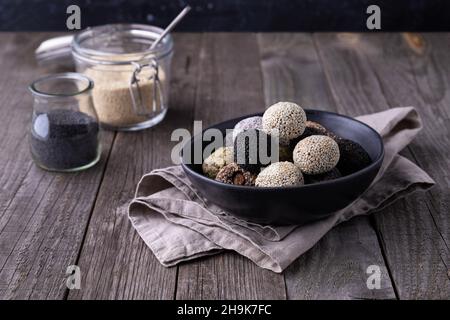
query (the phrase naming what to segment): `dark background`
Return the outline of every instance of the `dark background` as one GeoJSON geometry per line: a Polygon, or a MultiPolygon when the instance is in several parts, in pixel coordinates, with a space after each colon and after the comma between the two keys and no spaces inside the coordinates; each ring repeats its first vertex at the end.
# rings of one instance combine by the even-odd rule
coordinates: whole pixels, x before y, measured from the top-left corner
{"type": "Polygon", "coordinates": [[[378,4],[381,9],[381,23],[382,31],[450,31],[450,0],[444,0],[320,0],[127,0],[7,0],[0,0],[0,31],[28,31],[65,30],[66,9],[69,4],[79,4],[82,14],[82,28],[108,23],[127,22],[137,22],[165,26],[187,3],[192,6],[193,10],[183,23],[178,26],[177,31],[366,31],[366,8],[371,4],[378,4]]]}

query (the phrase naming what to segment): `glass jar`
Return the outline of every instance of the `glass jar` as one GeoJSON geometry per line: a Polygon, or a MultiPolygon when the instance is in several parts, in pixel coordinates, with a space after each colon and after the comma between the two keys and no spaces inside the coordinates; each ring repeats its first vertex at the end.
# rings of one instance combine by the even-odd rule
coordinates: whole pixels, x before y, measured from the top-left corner
{"type": "Polygon", "coordinates": [[[93,86],[93,81],[84,75],[76,73],[62,73],[46,76],[35,81],[28,87],[34,97],[32,121],[29,139],[31,155],[34,161],[41,167],[47,170],[68,172],[86,169],[94,165],[99,161],[101,152],[99,137],[99,125],[96,112],[93,106],[91,94],[93,86]]]}
{"type": "Polygon", "coordinates": [[[92,94],[94,103],[101,125],[107,129],[128,131],[144,129],[155,125],[163,120],[167,111],[169,94],[170,69],[173,52],[173,43],[171,35],[167,35],[154,49],[150,50],[151,45],[164,30],[153,26],[134,24],[113,24],[89,28],[76,35],[72,42],[72,54],[74,58],[77,71],[85,74],[94,81],[95,87],[92,94]]]}

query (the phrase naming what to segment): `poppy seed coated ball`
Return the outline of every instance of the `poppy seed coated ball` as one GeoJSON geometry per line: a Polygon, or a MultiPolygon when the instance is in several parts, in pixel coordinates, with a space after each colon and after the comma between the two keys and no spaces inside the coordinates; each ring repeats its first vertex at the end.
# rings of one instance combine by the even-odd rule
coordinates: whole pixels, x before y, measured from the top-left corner
{"type": "Polygon", "coordinates": [[[360,170],[366,167],[371,164],[371,159],[369,155],[360,144],[350,140],[341,138],[337,140],[340,152],[340,159],[337,165],[338,169],[345,175],[351,174],[360,170]]]}
{"type": "Polygon", "coordinates": [[[260,130],[251,129],[242,132],[237,135],[234,141],[234,147],[233,151],[234,161],[236,163],[245,170],[256,174],[260,172],[261,167],[268,164],[272,155],[271,150],[271,139],[266,133],[260,130]]]}
{"type": "Polygon", "coordinates": [[[256,187],[276,187],[295,186],[299,186],[304,184],[303,176],[300,170],[297,166],[290,162],[280,162],[274,163],[269,166],[261,171],[256,178],[255,183],[256,187]]]}
{"type": "Polygon", "coordinates": [[[298,166],[303,173],[311,175],[324,173],[329,171],[335,167],[339,161],[340,155],[338,144],[330,137],[319,135],[313,135],[298,142],[294,149],[293,156],[294,163],[298,166]]]}
{"type": "Polygon", "coordinates": [[[293,149],[299,141],[312,135],[321,135],[328,136],[336,141],[337,137],[337,136],[322,125],[316,122],[308,120],[306,123],[305,129],[302,135],[297,138],[290,141],[290,145],[293,149]]]}
{"type": "Polygon", "coordinates": [[[339,170],[335,167],[330,171],[321,174],[311,175],[304,175],[305,184],[309,184],[327,181],[333,180],[342,177],[342,176],[339,170]]]}
{"type": "Polygon", "coordinates": [[[279,162],[287,161],[292,162],[292,148],[288,147],[290,146],[279,145],[279,150],[278,148],[279,156],[279,162]]]}
{"type": "Polygon", "coordinates": [[[278,102],[267,109],[263,115],[262,122],[263,131],[264,131],[268,134],[277,134],[281,144],[288,144],[290,140],[297,138],[304,132],[306,124],[306,115],[304,110],[297,104],[289,102],[278,102]]]}
{"type": "Polygon", "coordinates": [[[305,130],[302,135],[301,137],[302,139],[308,137],[312,135],[323,135],[328,136],[334,139],[336,136],[322,125],[316,122],[312,121],[306,121],[306,125],[305,130]]]}

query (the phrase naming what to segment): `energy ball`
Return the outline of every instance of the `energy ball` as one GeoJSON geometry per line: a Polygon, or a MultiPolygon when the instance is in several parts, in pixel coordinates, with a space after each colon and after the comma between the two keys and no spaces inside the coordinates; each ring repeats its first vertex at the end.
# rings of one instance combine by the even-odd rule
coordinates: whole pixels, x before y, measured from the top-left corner
{"type": "Polygon", "coordinates": [[[320,174],[314,175],[304,175],[305,184],[309,184],[321,182],[336,179],[342,176],[339,170],[335,167],[330,171],[320,174]]]}
{"type": "Polygon", "coordinates": [[[274,163],[269,166],[261,171],[258,175],[254,184],[258,187],[276,187],[295,186],[299,186],[304,184],[303,176],[300,170],[297,166],[290,162],[284,161],[286,162],[280,162],[274,163]]]}
{"type": "Polygon", "coordinates": [[[333,133],[320,124],[316,122],[307,120],[306,123],[305,129],[302,135],[299,137],[293,140],[291,140],[290,144],[292,148],[293,149],[299,141],[310,136],[315,135],[321,135],[328,136],[336,140],[337,136],[333,133]]]}
{"type": "Polygon", "coordinates": [[[313,135],[298,142],[294,149],[293,156],[294,163],[300,168],[303,173],[311,175],[319,174],[327,172],[334,168],[337,164],[340,157],[339,146],[332,138],[320,135],[313,135]]]}
{"type": "Polygon", "coordinates": [[[216,177],[215,180],[225,183],[236,185],[251,186],[255,184],[256,175],[250,172],[244,170],[239,166],[235,163],[231,163],[221,168],[216,177]]]}
{"type": "Polygon", "coordinates": [[[297,104],[289,102],[278,102],[267,109],[263,115],[262,122],[263,130],[268,134],[278,135],[281,144],[289,144],[289,141],[302,135],[305,129],[306,123],[306,115],[303,109],[297,104]]]}
{"type": "Polygon", "coordinates": [[[226,130],[225,137],[224,145],[228,147],[228,146],[232,148],[233,148],[234,138],[234,130],[226,130]]]}
{"type": "Polygon", "coordinates": [[[304,138],[308,137],[312,135],[323,135],[328,136],[333,138],[334,134],[332,133],[319,123],[312,121],[307,121],[304,133],[302,134],[302,138],[304,138]]]}
{"type": "Polygon", "coordinates": [[[255,174],[259,173],[261,167],[267,165],[271,162],[271,137],[262,131],[254,129],[250,129],[240,133],[235,137],[233,153],[234,155],[234,162],[236,163],[245,170],[255,174]]]}
{"type": "Polygon", "coordinates": [[[209,156],[205,159],[202,165],[202,170],[205,175],[213,179],[215,178],[220,169],[224,167],[224,166],[233,162],[233,147],[221,147],[215,151],[209,156]]]}
{"type": "Polygon", "coordinates": [[[289,146],[279,145],[279,162],[286,161],[292,162],[292,150],[289,146]]]}
{"type": "Polygon", "coordinates": [[[363,149],[361,145],[353,141],[346,139],[339,138],[337,141],[339,147],[340,155],[340,159],[337,166],[343,175],[348,175],[358,171],[366,167],[371,163],[371,159],[368,153],[363,149]]]}
{"type": "Polygon", "coordinates": [[[252,129],[262,130],[262,117],[260,116],[256,116],[252,117],[246,118],[238,122],[235,126],[233,132],[233,140],[235,139],[238,134],[244,131],[252,129]]]}

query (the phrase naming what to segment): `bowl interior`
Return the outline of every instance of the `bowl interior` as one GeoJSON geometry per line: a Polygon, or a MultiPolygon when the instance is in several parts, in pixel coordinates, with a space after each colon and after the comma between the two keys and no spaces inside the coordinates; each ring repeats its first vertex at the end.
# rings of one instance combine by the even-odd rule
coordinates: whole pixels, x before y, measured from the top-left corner
{"type": "MultiPolygon", "coordinates": [[[[382,140],[378,133],[373,129],[365,124],[352,118],[334,113],[316,110],[305,110],[308,120],[314,121],[319,123],[342,138],[351,140],[360,144],[366,151],[369,155],[372,161],[371,166],[383,159],[383,145],[382,140]]],[[[197,135],[187,142],[182,151],[182,163],[185,168],[203,176],[202,171],[202,167],[198,160],[194,158],[193,152],[189,153],[185,151],[188,146],[194,151],[195,145],[201,145],[202,152],[212,141],[203,141],[201,135],[197,135]]],[[[241,120],[253,116],[262,116],[262,112],[233,119],[217,124],[206,129],[214,128],[219,130],[224,134],[227,129],[231,129],[241,120]]],[[[357,174],[357,171],[351,175],[357,174]]],[[[331,181],[326,181],[325,184],[331,181]]],[[[233,186],[236,187],[243,187],[241,186],[233,186]]]]}

